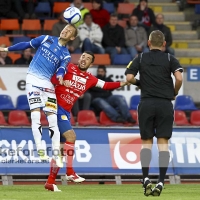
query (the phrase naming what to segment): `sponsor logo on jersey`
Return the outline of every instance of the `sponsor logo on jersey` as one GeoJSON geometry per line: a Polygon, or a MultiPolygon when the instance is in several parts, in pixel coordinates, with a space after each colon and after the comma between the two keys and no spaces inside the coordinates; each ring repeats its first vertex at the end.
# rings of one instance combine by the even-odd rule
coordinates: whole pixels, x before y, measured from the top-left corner
{"type": "Polygon", "coordinates": [[[64,120],[68,120],[68,117],[65,115],[61,115],[61,119],[64,120]]]}
{"type": "Polygon", "coordinates": [[[84,90],[86,89],[86,85],[83,85],[75,81],[71,81],[70,79],[70,83],[71,87],[73,87],[79,90],[85,91],[84,90]]]}
{"type": "Polygon", "coordinates": [[[48,38],[46,42],[52,44],[53,44],[53,41],[49,39],[48,38]]]}
{"type": "Polygon", "coordinates": [[[47,49],[42,47],[41,49],[42,51],[42,56],[46,58],[46,60],[47,60],[53,64],[55,66],[59,64],[59,60],[55,54],[51,54],[53,53],[51,52],[47,49]]]}
{"type": "Polygon", "coordinates": [[[29,92],[29,96],[33,96],[31,95],[35,96],[39,96],[40,94],[40,92],[36,91],[31,91],[33,92],[29,92]]]}
{"type": "Polygon", "coordinates": [[[30,104],[41,103],[41,98],[39,97],[35,97],[37,98],[30,98],[29,101],[30,104]]]}
{"type": "Polygon", "coordinates": [[[76,81],[77,82],[82,84],[86,84],[86,80],[87,81],[85,78],[75,75],[73,75],[72,80],[76,81]]]}
{"type": "Polygon", "coordinates": [[[48,48],[50,47],[50,44],[49,44],[45,42],[43,45],[48,48]]]}

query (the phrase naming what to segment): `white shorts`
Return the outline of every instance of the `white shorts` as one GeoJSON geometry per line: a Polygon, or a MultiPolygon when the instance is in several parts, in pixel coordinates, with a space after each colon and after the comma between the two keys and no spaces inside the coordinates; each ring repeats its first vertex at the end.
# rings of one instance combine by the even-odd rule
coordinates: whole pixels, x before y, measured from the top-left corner
{"type": "Polygon", "coordinates": [[[30,109],[31,110],[38,108],[44,108],[42,109],[46,112],[51,112],[57,114],[57,104],[55,92],[53,84],[49,81],[40,79],[32,75],[28,74],[26,80],[26,88],[27,98],[29,103],[30,109]]]}

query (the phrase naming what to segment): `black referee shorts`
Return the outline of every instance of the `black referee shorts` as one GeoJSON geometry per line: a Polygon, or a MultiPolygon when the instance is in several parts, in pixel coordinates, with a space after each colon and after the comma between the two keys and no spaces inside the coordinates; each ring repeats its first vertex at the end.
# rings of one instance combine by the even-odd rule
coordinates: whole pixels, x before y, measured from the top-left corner
{"type": "Polygon", "coordinates": [[[145,98],[140,101],[138,108],[138,116],[139,124],[141,139],[150,139],[154,137],[154,136],[158,138],[171,138],[172,134],[172,130],[174,117],[174,113],[173,106],[170,100],[158,98],[145,98]]]}

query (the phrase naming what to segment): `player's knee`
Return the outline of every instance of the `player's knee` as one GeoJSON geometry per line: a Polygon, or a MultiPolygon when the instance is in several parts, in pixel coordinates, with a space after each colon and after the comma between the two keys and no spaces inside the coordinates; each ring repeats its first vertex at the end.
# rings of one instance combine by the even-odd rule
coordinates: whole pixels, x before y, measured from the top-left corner
{"type": "Polygon", "coordinates": [[[66,141],[71,142],[75,142],[76,140],[76,135],[74,131],[75,130],[70,130],[66,131],[63,135],[64,138],[65,136],[66,141]]]}
{"type": "Polygon", "coordinates": [[[57,115],[55,114],[50,114],[52,115],[48,115],[47,118],[49,123],[49,127],[56,126],[57,126],[57,115]]]}
{"type": "Polygon", "coordinates": [[[40,123],[40,118],[41,116],[40,111],[32,111],[31,114],[31,119],[32,123],[40,123]]]}

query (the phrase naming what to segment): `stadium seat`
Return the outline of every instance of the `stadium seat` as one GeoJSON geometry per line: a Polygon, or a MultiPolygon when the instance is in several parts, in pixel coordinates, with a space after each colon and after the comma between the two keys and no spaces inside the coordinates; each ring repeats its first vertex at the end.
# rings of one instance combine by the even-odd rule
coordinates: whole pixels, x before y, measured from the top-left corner
{"type": "Polygon", "coordinates": [[[8,124],[5,119],[3,114],[0,110],[0,126],[4,126],[8,125],[8,124]]]}
{"type": "Polygon", "coordinates": [[[114,57],[113,63],[111,64],[118,65],[127,65],[132,59],[131,55],[127,54],[116,54],[114,57]]]}
{"type": "Polygon", "coordinates": [[[34,11],[37,15],[37,18],[42,19],[46,19],[51,17],[51,8],[49,2],[38,2],[37,6],[36,6],[34,11]]]}
{"type": "Polygon", "coordinates": [[[41,110],[41,119],[40,119],[42,127],[43,126],[49,126],[49,124],[46,116],[43,110],[41,110]]]}
{"type": "Polygon", "coordinates": [[[93,10],[92,3],[88,2],[84,2],[83,4],[85,8],[86,8],[90,11],[92,8],[93,10]]]}
{"type": "Polygon", "coordinates": [[[177,110],[197,110],[197,107],[195,105],[193,100],[191,96],[187,95],[181,95],[176,97],[174,109],[177,110]]]}
{"type": "Polygon", "coordinates": [[[190,121],[191,124],[196,126],[200,126],[200,110],[196,111],[193,111],[191,112],[190,121]]]}
{"type": "Polygon", "coordinates": [[[138,125],[138,114],[137,110],[130,110],[131,115],[134,120],[136,120],[136,125],[138,125]]]}
{"type": "Polygon", "coordinates": [[[53,14],[58,13],[56,14],[63,12],[66,8],[70,6],[70,2],[54,2],[53,10],[53,14]]]}
{"type": "Polygon", "coordinates": [[[103,2],[103,8],[109,12],[110,13],[114,13],[115,12],[115,8],[113,3],[111,3],[103,2]]]}
{"type": "Polygon", "coordinates": [[[132,13],[134,8],[134,4],[132,3],[120,3],[118,4],[117,13],[120,14],[128,14],[128,15],[132,13]]]}
{"type": "Polygon", "coordinates": [[[101,111],[99,120],[101,125],[108,126],[119,126],[124,125],[122,123],[118,123],[114,122],[108,117],[104,111],[101,111]]]}
{"type": "Polygon", "coordinates": [[[29,37],[36,37],[40,35],[41,33],[41,24],[39,19],[24,19],[22,25],[22,31],[31,31],[31,33],[30,33],[25,34],[29,37]]]}
{"type": "Polygon", "coordinates": [[[19,110],[29,110],[30,109],[29,106],[28,102],[27,97],[26,95],[21,95],[17,97],[16,109],[19,110]]]}
{"type": "Polygon", "coordinates": [[[15,53],[9,52],[8,55],[12,60],[14,64],[15,60],[16,60],[21,57],[21,54],[19,53],[15,53]]]}
{"type": "Polygon", "coordinates": [[[1,19],[1,23],[0,26],[1,26],[0,30],[20,30],[20,27],[18,19],[1,19]]]}
{"type": "Polygon", "coordinates": [[[50,20],[51,19],[47,19],[44,21],[44,25],[43,30],[46,31],[52,31],[53,25],[59,21],[59,20],[54,19],[50,20]]]}
{"type": "Polygon", "coordinates": [[[95,60],[93,64],[96,65],[110,65],[111,63],[109,54],[95,54],[95,60]]]}
{"type": "Polygon", "coordinates": [[[99,126],[100,124],[97,120],[95,114],[92,110],[82,110],[78,112],[77,121],[79,126],[99,126]]]}
{"type": "Polygon", "coordinates": [[[9,125],[18,126],[29,126],[32,124],[29,121],[25,111],[16,110],[14,111],[10,111],[8,117],[8,121],[9,125]]]}
{"type": "Polygon", "coordinates": [[[126,28],[127,27],[127,23],[126,20],[118,20],[118,25],[123,26],[121,27],[126,28]]]}
{"type": "Polygon", "coordinates": [[[139,95],[135,95],[131,97],[130,102],[130,110],[137,110],[138,105],[140,101],[141,96],[139,95]]]}
{"type": "Polygon", "coordinates": [[[0,95],[0,110],[14,110],[15,108],[12,101],[11,97],[8,95],[0,95]]]}
{"type": "Polygon", "coordinates": [[[7,47],[11,45],[11,41],[10,43],[9,37],[5,36],[1,36],[0,39],[0,45],[5,44],[7,47]]]}
{"type": "Polygon", "coordinates": [[[31,38],[26,36],[21,36],[23,37],[14,37],[13,40],[13,45],[14,45],[20,42],[27,42],[31,40],[31,38]]]}
{"type": "Polygon", "coordinates": [[[74,117],[72,113],[70,113],[70,122],[72,126],[75,126],[76,124],[74,117]]]}
{"type": "Polygon", "coordinates": [[[185,112],[180,110],[175,110],[174,113],[174,122],[177,126],[190,125],[190,124],[187,119],[185,112]]]}

